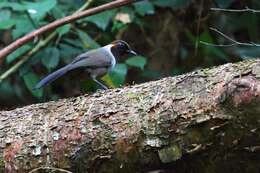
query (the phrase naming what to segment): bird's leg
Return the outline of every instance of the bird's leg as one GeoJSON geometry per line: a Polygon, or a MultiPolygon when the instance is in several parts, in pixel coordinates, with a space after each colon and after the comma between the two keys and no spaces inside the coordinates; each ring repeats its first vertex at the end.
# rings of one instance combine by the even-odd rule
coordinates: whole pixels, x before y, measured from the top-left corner
{"type": "Polygon", "coordinates": [[[105,86],[105,85],[100,82],[95,78],[92,78],[93,80],[94,81],[98,84],[105,90],[109,89],[105,86]]]}

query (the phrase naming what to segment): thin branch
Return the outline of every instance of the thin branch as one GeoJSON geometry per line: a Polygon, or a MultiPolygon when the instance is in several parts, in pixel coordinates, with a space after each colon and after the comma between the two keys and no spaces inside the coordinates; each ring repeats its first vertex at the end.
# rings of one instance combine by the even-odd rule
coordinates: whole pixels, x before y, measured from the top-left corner
{"type": "Polygon", "coordinates": [[[214,44],[202,41],[200,41],[200,43],[210,46],[225,47],[229,47],[237,45],[244,46],[253,46],[260,47],[260,44],[254,43],[255,42],[247,43],[239,42],[226,35],[220,31],[215,28],[211,27],[209,29],[214,31],[216,32],[228,40],[232,42],[231,44],[214,44]]]}
{"type": "Polygon", "coordinates": [[[36,30],[33,31],[27,35],[23,37],[18,39],[14,42],[8,46],[0,50],[0,59],[7,56],[9,54],[16,49],[23,45],[30,40],[43,33],[47,31],[72,22],[81,18],[85,17],[107,10],[122,6],[133,2],[141,1],[143,0],[116,0],[118,1],[113,1],[97,7],[81,12],[79,12],[77,13],[55,21],[36,30]]]}
{"type": "Polygon", "coordinates": [[[73,172],[58,168],[50,167],[40,167],[38,168],[34,169],[28,173],[31,173],[36,172],[36,171],[44,169],[47,170],[51,170],[63,172],[68,173],[73,173],[73,172]]]}
{"type": "Polygon", "coordinates": [[[212,10],[216,11],[231,12],[247,12],[260,13],[260,10],[257,10],[251,9],[247,7],[244,9],[229,9],[215,8],[209,8],[212,10]]]}
{"type": "Polygon", "coordinates": [[[232,43],[234,44],[225,44],[227,45],[219,44],[215,44],[202,41],[200,41],[200,43],[208,46],[222,47],[229,47],[237,45],[238,44],[232,43]]]}

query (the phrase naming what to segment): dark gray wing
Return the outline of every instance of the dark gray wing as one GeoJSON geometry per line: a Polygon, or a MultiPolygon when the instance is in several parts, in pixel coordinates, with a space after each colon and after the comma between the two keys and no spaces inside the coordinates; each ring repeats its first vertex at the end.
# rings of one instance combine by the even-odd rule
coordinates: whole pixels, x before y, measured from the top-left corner
{"type": "Polygon", "coordinates": [[[107,67],[111,66],[112,60],[111,54],[105,50],[101,48],[98,49],[92,50],[82,54],[75,58],[70,65],[72,70],[73,69],[83,67],[89,68],[102,67],[107,67]]]}

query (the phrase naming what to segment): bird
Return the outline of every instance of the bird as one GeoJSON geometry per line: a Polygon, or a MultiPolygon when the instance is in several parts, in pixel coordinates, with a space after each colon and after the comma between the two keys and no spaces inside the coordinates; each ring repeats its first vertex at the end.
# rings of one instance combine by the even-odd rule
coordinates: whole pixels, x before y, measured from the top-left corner
{"type": "Polygon", "coordinates": [[[38,89],[52,82],[63,75],[72,70],[83,68],[87,71],[94,82],[101,86],[104,90],[108,89],[107,86],[106,86],[96,79],[103,76],[112,70],[115,66],[117,62],[123,55],[128,54],[137,55],[137,53],[131,49],[128,43],[122,40],[116,40],[107,45],[106,46],[91,50],[79,55],[69,64],[65,66],[50,74],[41,80],[34,88],[34,89],[38,89]]]}

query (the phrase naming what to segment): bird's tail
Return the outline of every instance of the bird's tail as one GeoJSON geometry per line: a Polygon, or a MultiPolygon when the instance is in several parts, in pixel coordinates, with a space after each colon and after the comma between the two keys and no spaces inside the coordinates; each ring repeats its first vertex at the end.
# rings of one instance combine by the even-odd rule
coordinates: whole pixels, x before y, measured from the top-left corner
{"type": "Polygon", "coordinates": [[[68,65],[50,74],[43,79],[36,85],[34,89],[38,89],[49,83],[53,82],[55,80],[70,70],[71,70],[71,69],[70,65],[68,65]]]}

